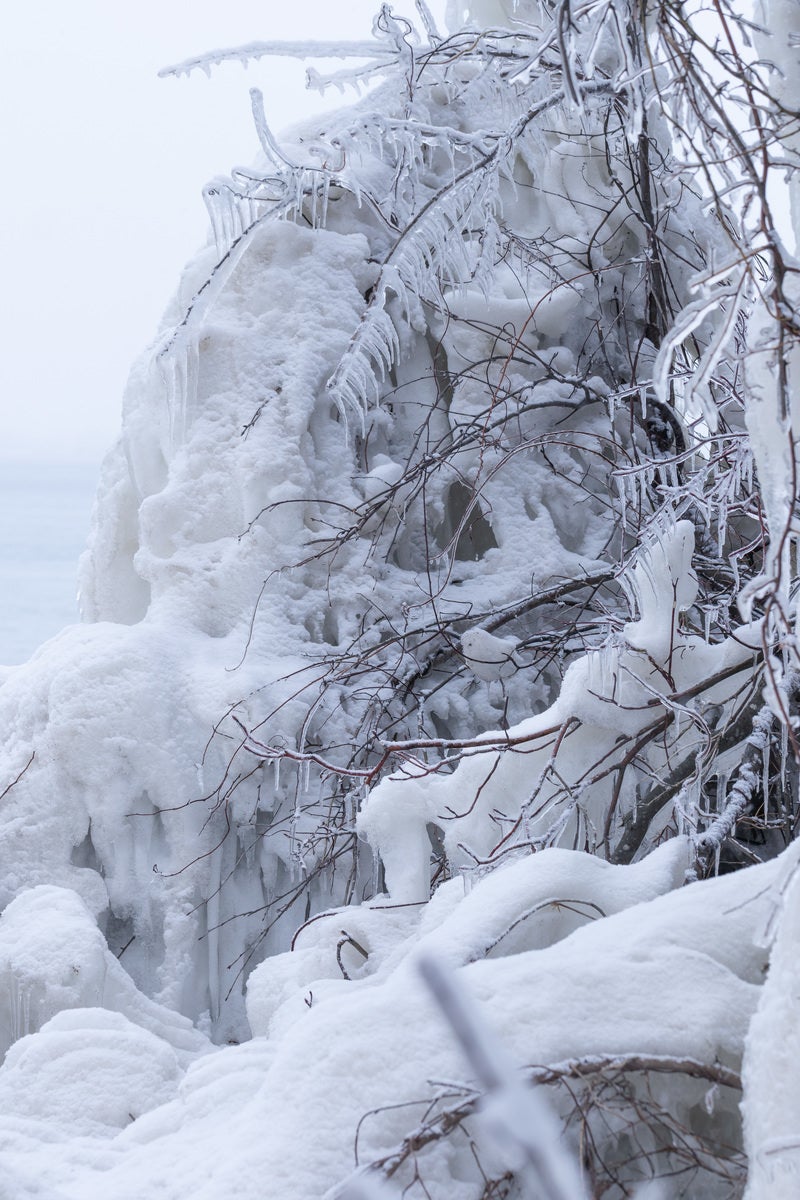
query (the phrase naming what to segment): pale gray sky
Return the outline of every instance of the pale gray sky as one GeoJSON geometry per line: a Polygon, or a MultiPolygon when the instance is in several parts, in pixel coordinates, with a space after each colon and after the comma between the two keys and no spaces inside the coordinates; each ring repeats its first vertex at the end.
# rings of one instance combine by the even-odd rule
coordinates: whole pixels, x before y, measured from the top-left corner
{"type": "MultiPolygon", "coordinates": [[[[4,20],[6,49],[0,83],[0,160],[4,165],[0,253],[4,277],[0,297],[3,334],[0,358],[0,458],[96,462],[118,428],[121,396],[130,363],[151,338],[184,262],[205,238],[206,219],[200,193],[207,179],[255,157],[256,141],[251,125],[248,88],[257,84],[265,93],[268,120],[277,129],[321,108],[320,96],[305,93],[302,62],[271,59],[243,69],[233,64],[178,80],[157,78],[158,68],[210,49],[261,39],[367,38],[380,0],[350,0],[345,4],[305,0],[300,4],[250,0],[196,0],[189,6],[170,0],[137,0],[136,5],[97,0],[34,0],[29,4],[12,2],[4,20]]],[[[413,0],[397,0],[397,10],[413,12],[413,0]]],[[[445,0],[429,5],[440,20],[445,0]]]]}

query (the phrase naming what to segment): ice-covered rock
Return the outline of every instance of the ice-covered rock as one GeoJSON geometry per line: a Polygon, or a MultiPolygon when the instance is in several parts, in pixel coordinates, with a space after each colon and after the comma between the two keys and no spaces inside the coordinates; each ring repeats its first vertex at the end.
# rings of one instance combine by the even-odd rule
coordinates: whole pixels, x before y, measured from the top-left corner
{"type": "MultiPolygon", "coordinates": [[[[210,1048],[208,1041],[184,1016],[157,1003],[140,991],[117,958],[111,953],[94,918],[74,891],[48,885],[42,885],[21,893],[0,915],[0,1053],[4,1053],[20,1038],[34,1033],[64,1010],[101,1009],[118,1014],[168,1045],[177,1062],[183,1063],[210,1048]]],[[[112,1030],[119,1027],[112,1022],[107,1027],[112,1030]]],[[[59,1029],[71,1028],[68,1024],[60,1024],[59,1029]]]]}

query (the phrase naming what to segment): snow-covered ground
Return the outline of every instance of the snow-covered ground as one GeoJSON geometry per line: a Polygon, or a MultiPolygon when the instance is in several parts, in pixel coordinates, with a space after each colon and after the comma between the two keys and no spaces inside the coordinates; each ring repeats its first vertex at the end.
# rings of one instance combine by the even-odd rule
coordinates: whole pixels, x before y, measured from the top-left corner
{"type": "MultiPolygon", "coordinates": [[[[302,126],[277,144],[254,93],[259,166],[216,179],[207,193],[213,236],[186,268],[154,342],[132,369],[119,438],[104,460],[80,581],[84,621],[63,630],[0,686],[0,1197],[4,1200],[328,1200],[389,1195],[417,1200],[518,1200],[533,1173],[541,1200],[600,1195],[618,1200],[794,1200],[796,1186],[798,843],[746,869],[697,881],[737,823],[725,801],[740,796],[773,810],[762,753],[782,692],[760,613],[703,629],[699,604],[709,538],[664,454],[670,425],[646,420],[657,338],[644,272],[655,261],[647,205],[665,214],[659,242],[677,307],[693,304],[696,273],[719,252],[723,235],[689,186],[677,185],[653,105],[643,100],[622,23],[606,25],[606,6],[589,6],[584,58],[599,74],[563,79],[570,60],[549,57],[573,27],[534,29],[546,67],[526,78],[529,33],[490,35],[488,55],[473,30],[443,50],[420,3],[421,35],[436,43],[424,60],[387,7],[376,26],[375,55],[389,79],[357,106],[302,126]],[[633,157],[620,97],[653,129],[633,157]],[[699,786],[706,757],[714,756],[715,812],[699,786]],[[634,841],[648,797],[672,788],[634,841]],[[652,152],[646,205],[637,207],[643,157],[652,152]],[[538,1102],[547,1103],[546,1138],[530,1133],[538,1102]]],[[[758,453],[780,460],[785,425],[766,422],[758,453]]],[[[487,21],[511,21],[517,6],[486,0],[473,11],[487,21]]],[[[779,522],[787,491],[773,480],[767,519],[779,522]]],[[[741,442],[745,425],[727,394],[725,414],[741,442]]],[[[753,484],[752,462],[723,480],[753,484]]]]}

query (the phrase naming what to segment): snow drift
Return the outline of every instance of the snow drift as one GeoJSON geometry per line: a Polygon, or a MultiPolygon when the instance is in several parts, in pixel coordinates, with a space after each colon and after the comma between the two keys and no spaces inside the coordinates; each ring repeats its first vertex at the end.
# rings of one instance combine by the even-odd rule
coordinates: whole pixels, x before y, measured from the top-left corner
{"type": "MultiPolygon", "coordinates": [[[[464,1200],[523,1195],[524,1179],[488,1120],[480,1087],[417,969],[426,955],[448,966],[531,1086],[541,1087],[564,1130],[564,1149],[593,1195],[788,1198],[795,1178],[798,1102],[786,1050],[796,1043],[796,851],[788,748],[792,682],[780,653],[793,592],[780,571],[795,551],[792,529],[767,555],[736,352],[722,359],[732,327],[718,285],[742,295],[723,262],[742,212],[717,210],[675,157],[659,79],[639,57],[664,25],[638,30],[624,6],[589,4],[568,23],[525,5],[475,4],[471,19],[498,27],[440,37],[423,3],[417,5],[424,44],[385,6],[375,22],[375,62],[354,72],[383,79],[359,104],[276,140],[253,92],[260,159],[207,186],[213,239],[188,266],[156,340],[131,372],[120,439],[106,459],[80,582],[84,621],[44,646],[0,686],[0,981],[2,1188],[16,1198],[311,1198],[367,1194],[380,1175],[400,1194],[464,1200]]],[[[756,440],[760,468],[785,461],[785,427],[775,420],[756,440]]],[[[774,535],[788,500],[776,483],[766,508],[774,535]]]]}

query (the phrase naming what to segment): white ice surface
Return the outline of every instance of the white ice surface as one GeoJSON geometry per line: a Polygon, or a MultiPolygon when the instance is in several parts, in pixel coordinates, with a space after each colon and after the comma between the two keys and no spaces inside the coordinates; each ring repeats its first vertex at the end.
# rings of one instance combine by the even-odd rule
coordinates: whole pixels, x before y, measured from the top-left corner
{"type": "MultiPolygon", "coordinates": [[[[554,851],[493,873],[466,896],[434,899],[417,936],[378,908],[341,915],[352,931],[351,915],[376,929],[389,917],[376,973],[327,990],[323,980],[294,980],[300,994],[312,993],[312,1002],[270,1037],[200,1056],[180,1083],[171,1049],[122,1017],[85,1008],[61,1015],[18,1044],[0,1071],[0,1095],[18,1085],[24,1111],[0,1116],[0,1163],[9,1165],[21,1197],[34,1196],[40,1186],[76,1200],[132,1200],[143,1195],[214,1200],[233,1193],[245,1200],[263,1197],[266,1180],[274,1200],[315,1200],[352,1170],[355,1132],[367,1112],[357,1139],[361,1163],[391,1150],[422,1115],[434,1079],[465,1079],[466,1065],[414,968],[416,949],[447,956],[487,1022],[519,1065],[556,1062],[583,1056],[627,1054],[689,1056],[738,1068],[750,1018],[758,1003],[768,953],[757,941],[771,910],[783,862],[667,893],[682,865],[681,847],[672,845],[637,867],[609,867],[575,852],[554,851]],[[510,942],[483,958],[487,942],[538,900],[585,896],[591,882],[593,897],[616,915],[591,914],[571,932],[542,907],[527,920],[534,949],[510,942]],[[95,1077],[118,1097],[106,1110],[99,1097],[85,1106],[67,1103],[85,1084],[84,1076],[95,1077]],[[48,1144],[47,1156],[35,1164],[20,1151],[37,1139],[48,1144]],[[171,1092],[168,1102],[139,1116],[146,1083],[156,1100],[171,1092]],[[127,1103],[138,1119],[117,1133],[127,1103]],[[62,1095],[36,1100],[49,1079],[62,1095]],[[128,1069],[128,1054],[138,1055],[136,1070],[128,1069]]],[[[437,1200],[461,1192],[441,1189],[453,1151],[442,1146],[422,1158],[437,1200]]],[[[668,1077],[687,1110],[702,1104],[708,1086],[668,1077]]],[[[329,921],[328,944],[337,935],[329,921]]]]}

